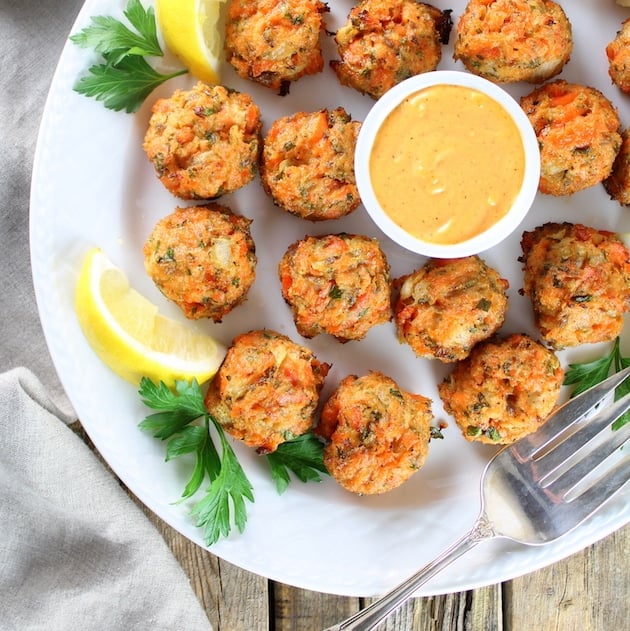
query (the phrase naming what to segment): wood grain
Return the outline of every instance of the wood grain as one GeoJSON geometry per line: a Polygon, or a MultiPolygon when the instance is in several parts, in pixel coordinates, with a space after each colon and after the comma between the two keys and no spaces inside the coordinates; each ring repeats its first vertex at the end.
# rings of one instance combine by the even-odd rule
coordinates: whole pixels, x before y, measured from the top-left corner
{"type": "MultiPolygon", "coordinates": [[[[624,631],[629,628],[630,612],[630,524],[599,542],[565,560],[514,580],[465,592],[414,599],[379,626],[378,631],[624,631]]],[[[346,618],[372,600],[323,594],[276,583],[227,563],[185,538],[145,507],[130,493],[132,498],[157,528],[185,572],[215,631],[319,631],[346,618]]],[[[75,423],[71,428],[94,450],[93,446],[79,424],[75,423]]]]}
{"type": "MultiPolygon", "coordinates": [[[[630,610],[630,571],[627,561],[630,544],[630,525],[564,561],[506,583],[448,595],[414,599],[379,627],[379,631],[601,631],[627,629],[630,610]]],[[[216,631],[318,631],[349,616],[363,604],[359,599],[322,594],[267,581],[217,559],[210,553],[189,542],[165,524],[159,528],[187,574],[216,631]],[[181,541],[172,546],[173,538],[181,541]]]]}
{"type": "Polygon", "coordinates": [[[543,629],[547,631],[585,630],[600,631],[630,629],[629,619],[630,569],[627,556],[630,551],[630,526],[626,526],[604,540],[561,562],[507,583],[505,589],[505,614],[506,628],[514,631],[524,629],[528,623],[531,629],[543,629]]]}
{"type": "Polygon", "coordinates": [[[315,629],[323,629],[350,616],[359,609],[360,603],[358,598],[349,598],[320,593],[291,587],[274,582],[273,586],[274,614],[274,631],[311,631],[315,629]]]}

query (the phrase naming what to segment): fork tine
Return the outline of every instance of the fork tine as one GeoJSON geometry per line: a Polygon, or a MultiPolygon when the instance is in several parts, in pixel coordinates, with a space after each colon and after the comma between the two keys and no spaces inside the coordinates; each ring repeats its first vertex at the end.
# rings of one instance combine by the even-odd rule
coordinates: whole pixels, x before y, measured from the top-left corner
{"type": "Polygon", "coordinates": [[[628,367],[566,402],[554,412],[536,432],[519,440],[513,447],[519,458],[526,461],[559,437],[558,436],[575,424],[604,399],[630,375],[630,367],[628,367]]]}
{"type": "Polygon", "coordinates": [[[572,506],[571,519],[572,525],[575,520],[577,525],[583,521],[601,507],[605,502],[613,497],[630,479],[628,475],[628,454],[612,468],[602,478],[576,497],[568,500],[568,506],[572,506]],[[575,512],[580,510],[580,519],[576,521],[575,512]]]}
{"type": "MultiPolygon", "coordinates": [[[[610,431],[610,425],[630,409],[630,392],[611,405],[604,408],[586,420],[585,424],[563,441],[544,454],[537,458],[534,454],[536,476],[541,482],[541,486],[545,486],[544,481],[551,476],[554,472],[567,463],[571,462],[573,456],[581,449],[594,439],[597,435],[605,431],[610,431]]],[[[617,437],[623,436],[623,432],[616,432],[617,437]]]]}
{"type": "Polygon", "coordinates": [[[554,494],[563,497],[569,493],[591,474],[591,473],[628,440],[628,432],[620,429],[616,431],[609,430],[610,434],[604,442],[600,444],[567,471],[561,474],[557,479],[546,484],[543,481],[542,486],[554,494]]]}

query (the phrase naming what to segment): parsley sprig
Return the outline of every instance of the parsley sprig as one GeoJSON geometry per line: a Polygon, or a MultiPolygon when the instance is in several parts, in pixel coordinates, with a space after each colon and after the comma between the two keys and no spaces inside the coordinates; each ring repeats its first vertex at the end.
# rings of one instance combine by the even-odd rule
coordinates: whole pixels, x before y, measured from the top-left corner
{"type": "Polygon", "coordinates": [[[148,96],[157,86],[174,77],[185,74],[188,70],[182,70],[167,74],[158,73],[146,60],[146,56],[163,56],[163,52],[159,44],[154,10],[151,6],[145,10],[139,0],[129,0],[124,15],[135,31],[120,21],[110,16],[95,16],[91,18],[91,24],[75,35],[70,36],[70,40],[82,48],[92,49],[101,55],[103,63],[92,65],[88,70],[89,74],[79,78],[73,87],[76,92],[103,102],[105,107],[117,111],[124,110],[129,113],[137,111],[148,96]]]}
{"type": "Polygon", "coordinates": [[[287,489],[291,478],[290,473],[294,474],[298,479],[305,483],[311,481],[318,482],[322,479],[320,473],[328,474],[328,472],[323,462],[323,444],[316,436],[309,432],[281,444],[276,451],[266,455],[267,460],[270,466],[272,478],[275,484],[277,492],[281,494],[287,489]]]}
{"type": "MultiPolygon", "coordinates": [[[[197,527],[202,528],[205,544],[210,546],[229,534],[233,523],[242,534],[247,520],[246,500],[254,502],[253,488],[238,460],[221,426],[206,410],[201,389],[197,382],[177,381],[173,391],[163,383],[157,384],[147,378],[143,378],[138,392],[147,407],[158,411],[149,415],[139,424],[139,428],[166,442],[166,461],[187,454],[195,454],[195,462],[192,472],[179,501],[190,498],[198,492],[205,480],[210,481],[203,497],[194,503],[190,513],[196,518],[197,527]],[[217,449],[211,435],[212,426],[220,439],[221,455],[217,449]]],[[[308,433],[280,445],[276,451],[266,456],[277,491],[282,494],[288,486],[292,473],[303,482],[322,480],[320,473],[327,473],[323,460],[323,444],[313,435],[308,433]]]]}
{"type": "MultiPolygon", "coordinates": [[[[580,363],[570,364],[565,374],[564,385],[575,385],[570,395],[573,397],[604,380],[613,372],[618,372],[630,365],[630,358],[622,356],[620,348],[620,339],[617,337],[609,354],[596,360],[580,363]]],[[[621,398],[630,391],[630,378],[616,388],[614,397],[615,401],[621,398]]],[[[612,424],[612,429],[617,430],[630,421],[630,412],[627,412],[612,424]]]]}

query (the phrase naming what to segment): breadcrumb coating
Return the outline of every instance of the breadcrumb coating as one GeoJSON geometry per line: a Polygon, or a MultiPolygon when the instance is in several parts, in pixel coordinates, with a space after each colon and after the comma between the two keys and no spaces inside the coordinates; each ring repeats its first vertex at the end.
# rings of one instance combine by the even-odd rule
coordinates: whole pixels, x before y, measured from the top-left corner
{"type": "Polygon", "coordinates": [[[319,37],[324,31],[322,14],[328,10],[327,5],[317,0],[232,0],[228,7],[225,34],[226,59],[235,69],[240,76],[286,94],[289,90],[290,83],[304,76],[321,72],[324,65],[319,37]]]}
{"type": "Polygon", "coordinates": [[[348,215],[360,205],[360,199],[355,179],[354,157],[357,138],[361,124],[353,119],[342,107],[331,110],[323,109],[312,113],[300,112],[273,121],[264,139],[260,168],[263,187],[277,206],[299,217],[312,221],[332,220],[348,215]]]}
{"type": "Polygon", "coordinates": [[[463,435],[467,440],[493,444],[509,444],[536,430],[546,419],[556,404],[564,377],[560,363],[554,352],[546,348],[542,344],[523,334],[514,334],[499,340],[487,340],[478,344],[467,358],[457,363],[452,371],[438,387],[445,411],[453,416],[463,435]]]}
{"type": "Polygon", "coordinates": [[[451,27],[450,10],[443,11],[431,5],[413,0],[362,0],[350,10],[346,24],[337,31],[335,38],[340,59],[329,62],[341,83],[377,99],[393,86],[412,76],[437,69],[442,55],[441,46],[448,41],[451,27]]]}
{"type": "Polygon", "coordinates": [[[606,49],[609,65],[608,72],[613,83],[619,87],[625,93],[630,94],[630,18],[627,18],[622,24],[614,39],[607,45],[606,49]]]}
{"type": "Polygon", "coordinates": [[[261,144],[261,122],[259,109],[248,95],[220,86],[209,86],[199,82],[190,90],[177,90],[171,97],[159,99],[152,107],[152,113],[142,147],[152,163],[161,182],[172,194],[183,199],[212,199],[243,187],[253,179],[258,171],[258,162],[261,144]]]}
{"type": "Polygon", "coordinates": [[[336,235],[309,236],[292,244],[281,259],[278,270],[283,297],[291,309],[298,332],[303,336],[309,338],[319,334],[330,334],[342,342],[362,339],[372,327],[387,322],[391,319],[389,264],[376,239],[359,235],[340,234],[336,235]]]}
{"type": "Polygon", "coordinates": [[[189,319],[210,318],[219,323],[226,314],[244,301],[255,279],[256,264],[255,245],[250,232],[251,220],[234,214],[226,207],[213,202],[208,205],[178,208],[155,225],[143,248],[145,270],[163,294],[178,305],[189,319]]]}
{"type": "Polygon", "coordinates": [[[227,433],[263,454],[275,451],[279,444],[303,434],[312,427],[321,389],[330,366],[319,361],[309,349],[294,342],[286,336],[271,330],[256,330],[237,336],[233,341],[219,370],[210,385],[205,398],[205,404],[208,410],[222,426],[227,433]]]}
{"type": "Polygon", "coordinates": [[[324,405],[316,432],[329,441],[324,450],[324,462],[329,472],[344,489],[357,494],[379,494],[392,490],[406,481],[424,465],[428,454],[432,419],[431,402],[428,398],[402,390],[394,380],[378,372],[371,372],[361,377],[351,375],[342,380],[338,387],[324,405]]]}
{"type": "Polygon", "coordinates": [[[568,223],[548,223],[523,233],[521,244],[523,255],[519,260],[524,264],[524,284],[522,293],[531,300],[537,327],[546,343],[556,349],[612,340],[620,333],[623,326],[623,314],[630,309],[630,253],[616,234],[586,226],[568,223]]]}
{"type": "Polygon", "coordinates": [[[469,71],[498,83],[524,81],[532,83],[540,83],[560,73],[571,56],[573,45],[571,25],[561,6],[551,0],[470,0],[457,24],[457,36],[454,46],[454,59],[461,60],[469,71]]]}
{"type": "Polygon", "coordinates": [[[399,339],[409,345],[419,357],[434,358],[446,363],[464,359],[476,343],[493,335],[504,322],[508,304],[506,292],[509,285],[507,280],[503,279],[477,255],[464,258],[447,260],[429,259],[423,267],[394,281],[394,286],[399,289],[394,308],[395,318],[399,339]]]}
{"type": "Polygon", "coordinates": [[[611,172],[613,163],[621,145],[620,122],[616,108],[600,91],[594,88],[560,80],[556,80],[540,87],[522,98],[520,102],[535,131],[540,146],[541,174],[539,188],[541,192],[557,196],[569,195],[602,182],[611,172]]]}

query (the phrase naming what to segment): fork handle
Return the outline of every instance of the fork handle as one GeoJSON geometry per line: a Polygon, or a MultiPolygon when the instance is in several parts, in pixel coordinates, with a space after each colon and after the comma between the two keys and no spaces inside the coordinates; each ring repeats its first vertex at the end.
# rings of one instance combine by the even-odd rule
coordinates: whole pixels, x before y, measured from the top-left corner
{"type": "Polygon", "coordinates": [[[497,535],[487,517],[482,512],[471,530],[453,544],[440,555],[402,583],[367,607],[345,620],[323,631],[369,631],[373,629],[383,620],[410,599],[418,588],[469,550],[482,540],[496,537],[497,535]]]}

